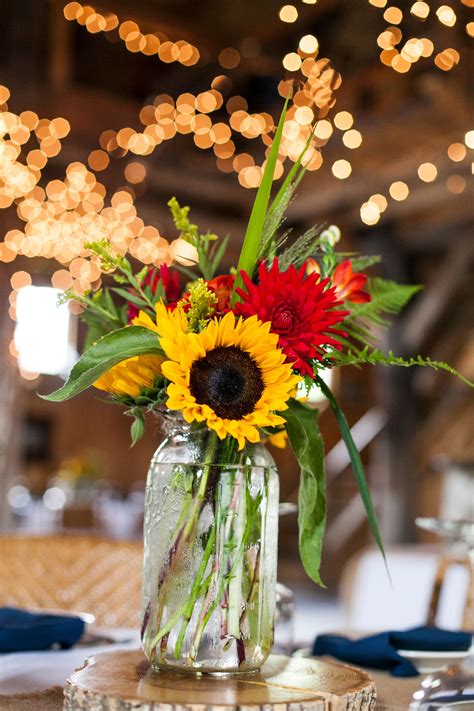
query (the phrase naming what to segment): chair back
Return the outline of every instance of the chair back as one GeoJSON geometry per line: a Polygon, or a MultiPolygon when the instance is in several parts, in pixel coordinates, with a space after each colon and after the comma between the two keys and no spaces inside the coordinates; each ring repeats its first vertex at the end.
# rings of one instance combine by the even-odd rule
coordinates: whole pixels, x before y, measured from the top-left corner
{"type": "Polygon", "coordinates": [[[55,535],[35,537],[0,536],[0,605],[35,609],[45,609],[93,613],[98,626],[115,627],[137,627],[140,623],[140,603],[143,547],[140,542],[119,541],[84,535],[55,535]]]}

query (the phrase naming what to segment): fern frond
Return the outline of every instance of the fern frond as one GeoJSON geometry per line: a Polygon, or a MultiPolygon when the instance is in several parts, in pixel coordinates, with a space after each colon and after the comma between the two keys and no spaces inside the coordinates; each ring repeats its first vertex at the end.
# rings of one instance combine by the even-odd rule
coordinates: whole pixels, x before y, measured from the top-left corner
{"type": "Polygon", "coordinates": [[[454,375],[470,387],[474,387],[474,383],[464,376],[458,371],[447,363],[442,361],[436,361],[432,360],[428,357],[425,358],[420,355],[406,359],[395,355],[391,350],[387,355],[379,349],[372,349],[367,347],[358,352],[352,351],[345,353],[333,352],[331,356],[331,363],[333,367],[340,367],[348,365],[357,366],[366,365],[379,365],[388,366],[411,367],[416,366],[423,367],[427,367],[437,370],[441,370],[454,375]]]}
{"type": "Polygon", "coordinates": [[[371,297],[371,301],[364,303],[351,305],[351,316],[363,323],[371,322],[380,326],[387,326],[389,322],[381,314],[398,314],[413,296],[420,291],[422,287],[418,285],[406,285],[376,277],[368,278],[367,284],[368,290],[371,297]]]}

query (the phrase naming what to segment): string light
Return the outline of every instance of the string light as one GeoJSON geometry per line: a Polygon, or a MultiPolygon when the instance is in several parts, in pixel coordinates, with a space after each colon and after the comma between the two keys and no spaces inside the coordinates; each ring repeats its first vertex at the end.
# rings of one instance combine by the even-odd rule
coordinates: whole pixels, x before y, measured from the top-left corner
{"type": "Polygon", "coordinates": [[[316,54],[318,50],[319,46],[318,39],[313,35],[310,34],[302,36],[299,42],[299,47],[302,52],[308,54],[316,54]]]}
{"type": "Polygon", "coordinates": [[[334,176],[339,179],[347,179],[350,175],[352,171],[352,167],[349,161],[343,159],[339,159],[333,163],[331,170],[334,176]]]}
{"type": "Polygon", "coordinates": [[[353,126],[354,119],[351,113],[347,111],[341,111],[335,114],[334,121],[334,125],[339,129],[345,131],[349,129],[353,126]]]}
{"type": "Polygon", "coordinates": [[[231,69],[237,67],[241,60],[240,54],[236,48],[228,47],[220,51],[218,58],[219,64],[223,67],[227,69],[231,69]]]}
{"type": "Polygon", "coordinates": [[[440,23],[441,23],[449,27],[453,27],[457,21],[456,15],[451,7],[447,5],[442,5],[436,10],[436,14],[440,23]]]}
{"type": "Polygon", "coordinates": [[[397,7],[393,6],[386,9],[383,16],[386,21],[390,24],[397,25],[402,21],[403,17],[403,12],[397,7]]]}
{"type": "Polygon", "coordinates": [[[384,195],[380,194],[375,194],[370,197],[368,202],[376,204],[378,208],[380,213],[384,213],[387,208],[388,203],[387,200],[384,195]]]}
{"type": "Polygon", "coordinates": [[[474,149],[474,130],[469,130],[471,131],[466,132],[464,139],[466,146],[471,149],[474,149]]]}
{"type": "Polygon", "coordinates": [[[343,135],[342,139],[345,146],[351,149],[355,149],[359,148],[362,143],[362,134],[358,130],[353,129],[346,131],[343,135]]]}
{"type": "Polygon", "coordinates": [[[438,172],[436,167],[433,163],[427,162],[419,165],[417,172],[420,179],[424,182],[432,182],[436,179],[438,172]]]}
{"type": "Polygon", "coordinates": [[[429,16],[430,10],[430,6],[425,2],[415,2],[411,7],[410,12],[415,16],[421,19],[425,19],[429,16]]]}
{"type": "Polygon", "coordinates": [[[63,14],[67,21],[75,21],[91,33],[110,32],[118,28],[118,35],[124,43],[127,50],[133,53],[139,53],[149,56],[155,56],[164,63],[178,62],[184,66],[193,66],[200,60],[200,53],[197,47],[184,40],[170,41],[167,35],[162,32],[151,34],[144,34],[136,22],[128,20],[120,22],[116,14],[109,12],[102,14],[89,5],[82,5],[77,2],[70,2],[64,7],[63,14]]]}
{"type": "Polygon", "coordinates": [[[447,150],[448,157],[455,162],[460,162],[465,158],[467,154],[467,150],[465,145],[461,143],[457,142],[450,145],[447,150]]]}
{"type": "Polygon", "coordinates": [[[390,195],[394,200],[398,201],[402,201],[406,199],[409,194],[409,190],[408,186],[405,182],[401,181],[395,181],[390,185],[389,190],[390,195]]]}
{"type": "MultiPolygon", "coordinates": [[[[380,59],[381,63],[390,67],[398,73],[406,73],[410,71],[412,65],[421,59],[430,57],[434,51],[434,44],[429,38],[410,37],[398,51],[397,47],[402,42],[403,34],[398,25],[403,21],[403,11],[395,5],[385,8],[383,18],[391,25],[378,35],[377,44],[381,48],[380,59]]],[[[453,48],[448,48],[437,53],[434,59],[434,66],[443,71],[451,71],[460,61],[461,57],[459,52],[453,48]]],[[[448,27],[452,27],[456,24],[457,18],[453,8],[447,5],[442,5],[435,11],[439,22],[448,27]]],[[[410,14],[420,20],[424,20],[429,16],[430,8],[428,2],[418,1],[412,4],[410,8],[410,14]]],[[[371,4],[381,9],[386,7],[386,2],[382,0],[368,0],[371,4]]],[[[474,22],[466,25],[466,33],[474,35],[474,22]]],[[[464,4],[472,2],[474,5],[474,0],[462,0],[464,4]]]]}
{"type": "Polygon", "coordinates": [[[361,220],[368,225],[373,225],[377,223],[380,219],[380,209],[377,203],[370,200],[361,206],[360,211],[361,220]]]}
{"type": "Polygon", "coordinates": [[[448,48],[437,54],[434,61],[437,67],[444,71],[449,71],[460,62],[460,54],[456,50],[452,48],[448,48]]]}
{"type": "Polygon", "coordinates": [[[281,21],[288,23],[293,23],[297,20],[298,16],[298,12],[297,8],[293,5],[285,5],[281,7],[279,13],[279,17],[281,21]]]}
{"type": "Polygon", "coordinates": [[[466,181],[464,177],[458,174],[454,174],[449,176],[446,182],[447,189],[453,194],[459,194],[463,193],[466,187],[466,181]]]}
{"type": "Polygon", "coordinates": [[[301,68],[302,64],[302,59],[296,52],[292,52],[285,55],[282,61],[283,67],[287,70],[293,72],[297,71],[301,68]]]}

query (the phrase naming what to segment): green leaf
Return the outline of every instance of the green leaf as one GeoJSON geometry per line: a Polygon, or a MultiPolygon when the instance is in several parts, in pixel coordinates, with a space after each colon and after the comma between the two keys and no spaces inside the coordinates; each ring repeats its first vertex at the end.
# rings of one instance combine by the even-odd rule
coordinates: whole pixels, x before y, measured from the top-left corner
{"type": "Polygon", "coordinates": [[[131,438],[132,442],[131,446],[133,447],[143,436],[145,431],[145,417],[143,411],[139,408],[133,408],[130,414],[134,417],[130,430],[131,438]]]}
{"type": "Polygon", "coordinates": [[[338,423],[342,438],[345,444],[351,460],[352,466],[356,481],[368,518],[368,522],[374,538],[381,552],[387,568],[386,557],[375,511],[360,455],[358,450],[352,437],[351,431],[345,416],[337,401],[329,388],[320,376],[316,376],[316,381],[321,391],[327,399],[338,423]]]}
{"type": "Polygon", "coordinates": [[[116,287],[111,287],[111,290],[118,294],[120,296],[125,299],[129,302],[143,308],[148,306],[147,302],[144,299],[133,292],[128,290],[116,287]]]}
{"type": "Polygon", "coordinates": [[[152,330],[139,326],[131,326],[114,331],[104,336],[84,352],[72,369],[67,382],[58,390],[48,395],[40,395],[43,399],[54,402],[61,402],[78,394],[90,386],[104,373],[119,362],[134,356],[149,354],[162,355],[157,334],[152,330]]]}
{"type": "Polygon", "coordinates": [[[319,585],[323,585],[319,573],[326,520],[326,486],[324,466],[324,447],[317,420],[318,413],[299,402],[295,400],[290,400],[289,407],[283,414],[287,423],[286,427],[290,443],[301,469],[298,505],[299,543],[300,557],[306,572],[311,579],[319,585]]]}
{"type": "Polygon", "coordinates": [[[286,113],[288,102],[288,98],[284,105],[270,153],[266,164],[261,183],[257,192],[247,228],[238,263],[232,303],[237,299],[235,288],[242,286],[241,270],[245,271],[251,276],[255,268],[261,235],[268,207],[273,179],[286,113]]]}
{"type": "Polygon", "coordinates": [[[423,288],[418,285],[406,285],[376,277],[368,278],[367,285],[368,292],[371,296],[371,301],[359,304],[351,304],[351,317],[359,319],[363,321],[370,321],[381,326],[385,326],[389,323],[383,318],[382,314],[398,314],[411,298],[423,288]]]}
{"type": "Polygon", "coordinates": [[[117,309],[114,303],[109,289],[105,289],[104,291],[104,295],[105,301],[108,311],[112,314],[113,318],[118,320],[119,316],[117,310],[117,309]]]}
{"type": "Polygon", "coordinates": [[[219,266],[225,253],[229,239],[229,234],[223,238],[213,251],[212,254],[212,259],[211,263],[212,275],[213,277],[219,266]]]}

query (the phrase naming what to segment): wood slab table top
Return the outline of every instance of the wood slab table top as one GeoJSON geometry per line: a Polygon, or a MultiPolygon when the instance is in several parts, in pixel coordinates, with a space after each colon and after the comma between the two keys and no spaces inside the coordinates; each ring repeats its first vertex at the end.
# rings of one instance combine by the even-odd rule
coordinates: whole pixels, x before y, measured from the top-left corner
{"type": "Polygon", "coordinates": [[[353,711],[374,709],[376,696],[375,685],[369,674],[364,671],[340,664],[311,658],[305,659],[272,655],[259,673],[224,676],[205,675],[199,676],[185,672],[167,671],[154,672],[140,650],[102,653],[88,658],[83,666],[66,681],[64,711],[78,711],[84,708],[99,711],[185,711],[228,711],[232,709],[260,711],[353,711]]]}

